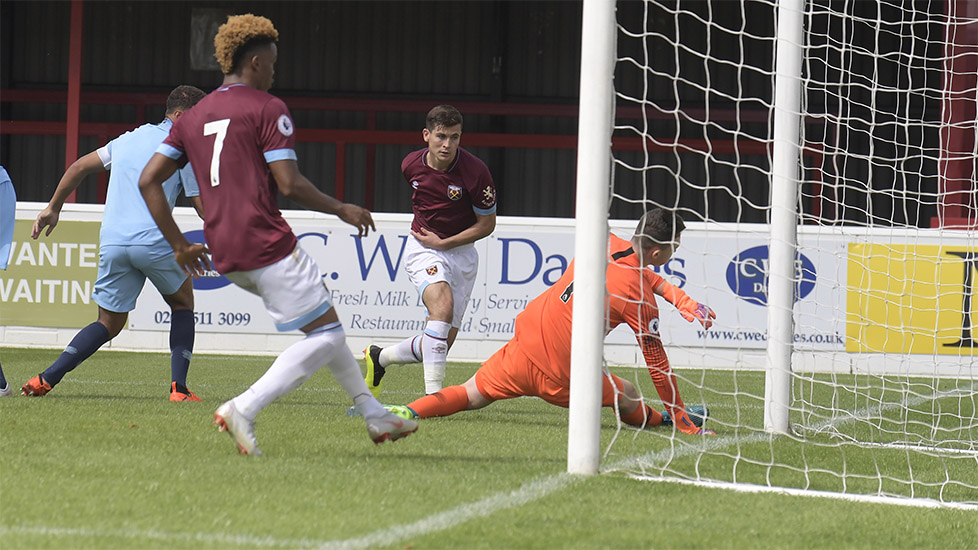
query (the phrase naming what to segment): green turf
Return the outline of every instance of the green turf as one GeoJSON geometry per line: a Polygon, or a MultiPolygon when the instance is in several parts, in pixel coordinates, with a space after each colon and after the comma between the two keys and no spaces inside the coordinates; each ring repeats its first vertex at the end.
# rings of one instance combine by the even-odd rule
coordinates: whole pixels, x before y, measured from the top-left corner
{"type": "MultiPolygon", "coordinates": [[[[811,488],[837,489],[840,481],[833,471],[907,470],[907,454],[886,465],[886,454],[831,444],[830,436],[816,434],[826,445],[800,445],[789,438],[733,444],[707,456],[694,450],[703,441],[664,430],[641,432],[620,429],[609,411],[603,416],[602,446],[610,449],[603,464],[621,466],[621,470],[592,477],[566,476],[567,412],[534,399],[517,399],[449,418],[424,420],[418,433],[400,442],[373,446],[360,419],[345,416],[349,401],[325,369],[259,415],[256,433],[265,457],[239,457],[230,438],[211,426],[213,409],[251,384],[268,366],[272,358],[195,355],[189,380],[202,403],[168,403],[169,356],[102,351],[72,373],[47,397],[0,399],[0,534],[3,548],[317,548],[975,548],[978,543],[978,512],[939,510],[769,494],[752,494],[630,479],[626,473],[671,471],[687,477],[730,477],[733,470],[746,482],[773,476],[790,484],[807,483],[801,470],[771,464],[818,467],[807,482],[811,488]],[[664,449],[683,450],[670,459],[664,449]]],[[[751,434],[761,414],[762,375],[706,372],[690,377],[710,390],[681,386],[688,402],[710,402],[721,441],[751,434]]],[[[58,351],[3,348],[0,355],[7,378],[17,387],[52,362],[58,351]]],[[[384,402],[405,403],[416,397],[422,386],[420,366],[393,367],[385,381],[384,402]]],[[[976,483],[974,458],[962,471],[953,470],[959,462],[940,459],[911,465],[922,481],[947,469],[976,483]]],[[[474,365],[450,365],[447,382],[460,383],[473,373],[474,365]]],[[[652,383],[627,370],[649,395],[652,383]]],[[[831,391],[813,381],[809,397],[831,391]]],[[[949,429],[971,434],[950,416],[949,429]]]]}

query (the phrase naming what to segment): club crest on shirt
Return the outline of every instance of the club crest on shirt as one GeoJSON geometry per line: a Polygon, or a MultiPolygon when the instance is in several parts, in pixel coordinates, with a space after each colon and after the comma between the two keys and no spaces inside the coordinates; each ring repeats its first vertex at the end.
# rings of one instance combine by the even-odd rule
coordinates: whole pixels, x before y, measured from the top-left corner
{"type": "Polygon", "coordinates": [[[488,207],[495,203],[496,195],[495,190],[487,186],[483,191],[483,205],[488,207]]]}
{"type": "Polygon", "coordinates": [[[427,268],[426,269],[427,274],[431,275],[435,275],[438,271],[438,267],[436,265],[432,265],[427,268]]]}
{"type": "Polygon", "coordinates": [[[294,131],[294,126],[291,120],[286,114],[281,114],[277,121],[277,126],[280,133],[287,137],[292,135],[294,131]]]}
{"type": "Polygon", "coordinates": [[[462,195],[462,188],[456,185],[448,185],[447,195],[451,200],[455,201],[460,199],[462,195]]]}
{"type": "Polygon", "coordinates": [[[648,324],[648,333],[652,335],[659,335],[659,320],[657,317],[650,320],[648,324]]]}

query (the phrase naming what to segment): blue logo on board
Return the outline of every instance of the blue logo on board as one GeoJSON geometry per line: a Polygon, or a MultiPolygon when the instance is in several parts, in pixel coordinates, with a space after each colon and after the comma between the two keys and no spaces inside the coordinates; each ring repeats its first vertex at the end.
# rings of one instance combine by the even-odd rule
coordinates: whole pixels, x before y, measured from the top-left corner
{"type": "MultiPolygon", "coordinates": [[[[748,302],[763,306],[767,304],[767,294],[769,263],[769,250],[767,245],[755,247],[742,251],[731,260],[726,271],[727,284],[736,295],[748,302]]],[[[796,254],[794,263],[796,284],[794,294],[794,302],[806,297],[814,290],[816,279],[816,271],[813,262],[802,254],[796,254]]]]}
{"type": "MultiPolygon", "coordinates": [[[[193,279],[193,286],[194,290],[211,290],[220,288],[232,284],[229,280],[213,269],[206,272],[204,276],[200,278],[193,279]]],[[[195,230],[183,233],[187,240],[193,243],[207,243],[202,230],[195,230]]]]}

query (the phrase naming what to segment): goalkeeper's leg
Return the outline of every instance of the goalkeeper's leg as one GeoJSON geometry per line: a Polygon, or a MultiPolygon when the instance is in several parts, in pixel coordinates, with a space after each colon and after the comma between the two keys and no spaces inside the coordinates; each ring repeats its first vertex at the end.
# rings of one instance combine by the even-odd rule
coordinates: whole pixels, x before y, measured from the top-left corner
{"type": "Polygon", "coordinates": [[[627,424],[641,428],[649,426],[658,426],[662,424],[663,418],[661,414],[644,403],[637,391],[630,382],[608,372],[603,381],[603,406],[613,406],[617,399],[621,420],[627,424]]]}
{"type": "Polygon", "coordinates": [[[440,416],[447,416],[465,410],[473,410],[487,406],[495,401],[529,395],[542,396],[537,382],[527,373],[533,370],[524,354],[515,352],[517,345],[510,341],[488,359],[464,385],[449,387],[416,400],[407,406],[421,418],[440,416]]]}
{"type": "Polygon", "coordinates": [[[482,397],[475,386],[474,377],[462,385],[449,386],[435,393],[427,395],[406,405],[420,418],[426,418],[448,416],[464,410],[481,408],[493,402],[482,397]],[[475,398],[470,400],[469,393],[475,392],[475,398]]]}

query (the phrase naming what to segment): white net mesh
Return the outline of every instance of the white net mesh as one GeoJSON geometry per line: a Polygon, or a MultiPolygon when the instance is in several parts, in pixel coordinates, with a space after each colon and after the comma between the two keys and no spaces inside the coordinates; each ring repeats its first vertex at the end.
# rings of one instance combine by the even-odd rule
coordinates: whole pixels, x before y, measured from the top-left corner
{"type": "MultiPolygon", "coordinates": [[[[709,331],[685,321],[659,296],[660,330],[686,405],[708,405],[716,438],[693,437],[664,428],[635,431],[621,424],[611,440],[605,440],[602,467],[651,477],[827,492],[859,497],[896,497],[951,506],[978,507],[978,368],[973,328],[978,300],[978,248],[976,244],[975,107],[978,103],[978,10],[967,0],[869,2],[816,0],[804,3],[801,158],[790,407],[791,435],[775,436],[764,431],[768,247],[772,238],[769,229],[777,17],[777,2],[650,0],[618,3],[617,113],[611,215],[613,231],[627,239],[641,213],[657,205],[678,210],[689,225],[675,258],[657,270],[666,279],[717,311],[717,324],[709,331]]],[[[606,359],[612,371],[637,385],[652,408],[663,410],[630,331],[617,329],[607,338],[606,359]]]]}

